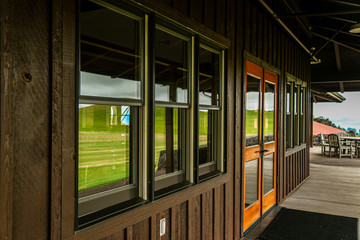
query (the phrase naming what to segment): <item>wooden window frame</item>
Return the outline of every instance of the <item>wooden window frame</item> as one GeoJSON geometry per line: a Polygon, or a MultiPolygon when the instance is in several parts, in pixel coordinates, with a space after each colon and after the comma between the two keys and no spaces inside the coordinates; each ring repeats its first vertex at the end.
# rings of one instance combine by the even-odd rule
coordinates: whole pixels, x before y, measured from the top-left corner
{"type": "Polygon", "coordinates": [[[306,97],[307,83],[289,74],[286,74],[286,86],[285,91],[286,101],[286,110],[285,112],[286,116],[285,118],[286,132],[285,136],[286,140],[285,142],[287,151],[300,146],[306,142],[305,128],[306,120],[306,97]],[[287,98],[288,90],[287,90],[289,84],[290,86],[290,112],[288,112],[288,96],[287,98]],[[296,92],[296,102],[295,99],[295,90],[296,92]],[[295,115],[295,113],[295,107],[297,111],[295,115]],[[290,123],[288,122],[290,119],[290,123]]]}
{"type": "MultiPolygon", "coordinates": [[[[93,0],[92,2],[116,12],[134,17],[140,17],[142,22],[140,39],[143,48],[140,74],[142,83],[141,100],[104,97],[82,96],[80,101],[79,83],[80,65],[77,61],[76,72],[76,81],[77,87],[75,104],[84,103],[119,105],[124,104],[138,107],[139,111],[139,145],[139,149],[138,178],[138,197],[134,200],[122,202],[121,200],[116,204],[110,206],[102,211],[97,211],[81,219],[78,215],[78,194],[76,188],[75,195],[75,231],[84,229],[140,206],[170,195],[175,192],[199,183],[198,144],[197,140],[198,130],[198,112],[200,107],[220,111],[219,118],[221,127],[218,128],[220,138],[219,155],[216,165],[216,172],[212,171],[200,182],[211,179],[226,173],[226,125],[225,117],[227,100],[224,93],[226,89],[227,49],[231,44],[222,45],[199,35],[195,32],[155,13],[141,6],[127,2],[117,2],[109,0],[93,0]],[[156,196],[155,191],[154,163],[153,158],[154,134],[154,110],[155,106],[186,108],[188,116],[185,123],[189,126],[186,156],[186,185],[175,184],[174,188],[167,192],[156,196]],[[189,80],[189,85],[188,103],[171,103],[155,101],[154,88],[155,84],[154,73],[155,56],[153,47],[154,41],[154,30],[158,19],[162,26],[173,32],[181,29],[190,34],[191,47],[190,48],[191,68],[189,80]],[[220,52],[221,58],[221,67],[220,106],[200,106],[196,96],[199,82],[198,73],[198,51],[201,44],[220,52]]],[[[77,189],[78,153],[77,148],[78,140],[76,136],[75,143],[75,176],[74,185],[77,189]]],[[[78,29],[76,42],[77,48],[77,60],[80,60],[79,31],[78,29]]],[[[120,196],[122,189],[117,189],[113,194],[120,196]]],[[[76,135],[79,129],[75,126],[76,135]]],[[[80,14],[79,6],[76,14],[80,14]]],[[[79,116],[75,116],[76,124],[79,116]]],[[[125,186],[124,191],[131,187],[125,186]]],[[[90,198],[97,198],[90,195],[90,198]]],[[[171,178],[176,178],[176,174],[171,178]]]]}
{"type": "MultiPolygon", "coordinates": [[[[76,218],[75,224],[77,229],[82,229],[105,219],[115,213],[120,213],[140,204],[147,200],[147,192],[148,187],[145,183],[147,182],[146,165],[147,154],[143,151],[146,145],[146,137],[147,133],[142,130],[146,127],[146,120],[148,116],[145,105],[147,94],[144,89],[148,80],[146,74],[143,74],[142,69],[146,69],[145,65],[148,60],[146,55],[148,42],[148,39],[140,37],[148,35],[148,16],[146,12],[131,5],[125,4],[114,5],[101,0],[96,0],[93,3],[139,22],[140,65],[140,84],[141,88],[140,95],[140,99],[127,99],[102,96],[103,97],[96,96],[80,95],[80,76],[81,68],[80,57],[81,53],[80,46],[80,31],[78,31],[77,72],[77,89],[76,104],[88,104],[113,105],[125,105],[138,108],[135,118],[136,128],[135,132],[136,146],[138,150],[136,163],[133,163],[133,174],[135,178],[135,183],[124,186],[103,191],[83,197],[79,197],[77,188],[75,194],[77,205],[75,214],[76,218]],[[119,206],[114,210],[114,206],[119,206]]],[[[76,169],[75,174],[77,180],[78,178],[79,155],[78,144],[78,124],[76,124],[76,169]]],[[[79,123],[78,108],[77,106],[76,122],[79,123]]],[[[80,16],[80,9],[77,15],[80,16]]],[[[75,186],[78,186],[78,179],[75,186]]]]}
{"type": "MultiPolygon", "coordinates": [[[[224,139],[225,131],[224,126],[225,126],[224,122],[225,112],[224,108],[225,102],[224,92],[225,86],[225,51],[212,43],[208,42],[204,39],[200,39],[199,47],[204,49],[210,52],[218,55],[219,59],[219,74],[220,78],[219,95],[219,100],[217,105],[203,105],[199,104],[199,110],[217,111],[217,116],[213,117],[219,127],[219,128],[213,130],[215,133],[218,144],[214,144],[218,147],[215,150],[215,161],[202,164],[199,164],[198,168],[199,170],[198,174],[199,178],[199,181],[204,181],[212,178],[224,172],[224,139]]],[[[199,151],[199,145],[197,140],[197,147],[199,151]]],[[[199,82],[195,83],[199,86],[199,82]]],[[[194,94],[199,94],[198,92],[194,94]]],[[[196,79],[199,81],[199,78],[196,79]]]]}

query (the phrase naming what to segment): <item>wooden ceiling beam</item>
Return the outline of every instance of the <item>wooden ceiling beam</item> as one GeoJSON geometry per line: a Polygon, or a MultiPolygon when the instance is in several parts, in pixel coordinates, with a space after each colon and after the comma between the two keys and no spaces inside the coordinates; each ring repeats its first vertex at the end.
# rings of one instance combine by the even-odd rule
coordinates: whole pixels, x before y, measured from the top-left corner
{"type": "Polygon", "coordinates": [[[360,4],[346,1],[336,0],[329,0],[332,2],[344,5],[355,7],[360,7],[360,4]]]}
{"type": "Polygon", "coordinates": [[[334,40],[322,35],[315,32],[313,32],[313,35],[326,40],[330,40],[331,42],[336,43],[341,46],[348,48],[352,50],[360,53],[360,49],[355,48],[348,45],[334,40]]]}
{"type": "Polygon", "coordinates": [[[321,80],[317,79],[319,80],[313,82],[312,80],[311,83],[312,84],[335,84],[340,82],[347,83],[360,83],[360,79],[358,80],[343,80],[345,81],[339,80],[325,80],[319,79],[321,80]]]}
{"type": "Polygon", "coordinates": [[[339,82],[339,86],[341,94],[342,93],[344,93],[344,83],[343,82],[339,82]]]}
{"type": "Polygon", "coordinates": [[[325,16],[328,18],[335,19],[336,20],[345,22],[355,24],[358,22],[353,20],[337,17],[331,16],[325,16]]]}
{"type": "Polygon", "coordinates": [[[340,32],[341,31],[348,25],[346,23],[342,28],[337,31],[332,37],[327,40],[328,41],[316,51],[313,56],[316,56],[324,47],[328,45],[328,43],[330,43],[340,32]]]}
{"type": "MultiPolygon", "coordinates": [[[[319,25],[313,26],[316,28],[322,29],[334,32],[335,32],[338,30],[331,28],[319,25]]],[[[345,34],[353,37],[360,38],[360,35],[358,34],[351,33],[346,31],[340,31],[341,34],[345,34]]]]}
{"type": "Polygon", "coordinates": [[[338,43],[334,43],[335,58],[336,60],[337,69],[338,73],[341,73],[342,72],[341,63],[340,54],[339,47],[338,43]]]}
{"type": "Polygon", "coordinates": [[[352,9],[350,10],[335,11],[311,13],[312,12],[305,12],[297,13],[289,15],[284,15],[278,17],[282,18],[286,18],[303,17],[313,17],[326,16],[341,15],[358,14],[360,13],[360,9],[352,9]]]}

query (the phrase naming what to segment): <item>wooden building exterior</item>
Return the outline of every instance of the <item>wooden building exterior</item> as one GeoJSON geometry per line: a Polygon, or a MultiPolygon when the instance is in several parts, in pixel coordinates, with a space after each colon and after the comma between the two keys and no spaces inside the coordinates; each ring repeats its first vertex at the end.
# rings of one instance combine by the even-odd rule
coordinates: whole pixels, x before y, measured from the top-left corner
{"type": "MultiPolygon", "coordinates": [[[[192,185],[167,196],[152,200],[143,205],[80,229],[76,227],[77,206],[76,191],[76,138],[77,124],[76,120],[77,100],[76,93],[78,37],[78,11],[76,1],[63,0],[11,1],[1,0],[0,10],[1,24],[1,137],[0,182],[0,239],[241,239],[248,225],[244,228],[245,218],[244,187],[246,150],[245,135],[247,61],[270,73],[277,77],[276,99],[277,113],[275,117],[277,124],[275,154],[277,163],[275,169],[275,192],[276,204],[282,203],[309,175],[309,153],[311,108],[310,93],[310,56],[276,21],[258,1],[214,0],[203,1],[199,0],[138,0],[131,3],[168,19],[222,46],[226,52],[224,81],[225,85],[225,143],[223,173],[213,178],[192,185]],[[287,133],[287,97],[286,90],[288,82],[299,83],[304,92],[303,111],[305,117],[302,123],[291,121],[295,124],[303,124],[302,133],[287,133]],[[166,219],[166,234],[160,238],[159,225],[162,218],[166,219]],[[296,134],[300,139],[289,147],[286,140],[296,134]]],[[[285,23],[306,43],[309,39],[306,34],[302,34],[296,21],[290,20],[285,23]]],[[[280,1],[267,1],[275,9],[287,9],[280,1]]],[[[104,1],[114,5],[121,0],[104,1]]]]}

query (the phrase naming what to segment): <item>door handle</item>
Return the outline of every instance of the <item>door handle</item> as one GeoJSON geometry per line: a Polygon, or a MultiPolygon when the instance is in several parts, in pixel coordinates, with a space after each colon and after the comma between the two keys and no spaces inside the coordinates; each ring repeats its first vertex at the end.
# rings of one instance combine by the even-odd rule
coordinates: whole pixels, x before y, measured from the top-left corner
{"type": "Polygon", "coordinates": [[[263,153],[271,151],[269,150],[261,150],[259,151],[254,152],[256,153],[263,153]]]}

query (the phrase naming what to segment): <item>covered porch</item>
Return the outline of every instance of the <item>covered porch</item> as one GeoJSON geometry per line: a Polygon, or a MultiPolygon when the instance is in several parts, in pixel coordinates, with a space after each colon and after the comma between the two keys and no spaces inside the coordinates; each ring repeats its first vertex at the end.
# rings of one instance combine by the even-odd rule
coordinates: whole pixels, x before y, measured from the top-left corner
{"type": "Polygon", "coordinates": [[[302,183],[284,202],[275,208],[254,228],[245,236],[245,240],[258,239],[271,223],[282,208],[292,209],[301,211],[319,213],[345,217],[358,218],[358,239],[360,236],[360,187],[360,159],[356,158],[351,159],[346,157],[341,159],[321,154],[321,146],[314,146],[310,151],[310,175],[307,180],[302,183]]]}

